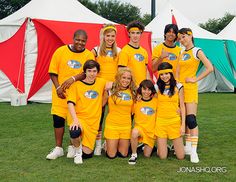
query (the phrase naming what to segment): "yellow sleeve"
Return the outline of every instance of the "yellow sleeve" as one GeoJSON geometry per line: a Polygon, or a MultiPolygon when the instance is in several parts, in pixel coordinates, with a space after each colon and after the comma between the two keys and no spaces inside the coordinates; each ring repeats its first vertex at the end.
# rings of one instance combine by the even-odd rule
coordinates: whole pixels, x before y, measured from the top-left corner
{"type": "Polygon", "coordinates": [[[74,103],[75,105],[77,100],[78,100],[77,95],[77,88],[76,90],[77,86],[77,83],[73,83],[66,92],[67,94],[67,103],[69,101],[74,103]]]}
{"type": "Polygon", "coordinates": [[[94,55],[90,50],[89,53],[87,57],[87,60],[95,60],[95,56],[94,55]]]}
{"type": "Polygon", "coordinates": [[[146,50],[145,51],[145,63],[147,66],[148,62],[148,54],[146,50]]]}
{"type": "Polygon", "coordinates": [[[153,50],[152,55],[152,60],[156,58],[159,58],[161,54],[160,49],[161,46],[157,45],[153,50]]]}
{"type": "Polygon", "coordinates": [[[57,49],[54,53],[51,60],[48,72],[51,73],[53,73],[58,74],[59,70],[59,66],[60,56],[60,51],[57,49]]]}
{"type": "Polygon", "coordinates": [[[127,66],[129,61],[129,57],[127,53],[126,52],[121,50],[121,52],[119,54],[118,62],[118,66],[127,66]]]}

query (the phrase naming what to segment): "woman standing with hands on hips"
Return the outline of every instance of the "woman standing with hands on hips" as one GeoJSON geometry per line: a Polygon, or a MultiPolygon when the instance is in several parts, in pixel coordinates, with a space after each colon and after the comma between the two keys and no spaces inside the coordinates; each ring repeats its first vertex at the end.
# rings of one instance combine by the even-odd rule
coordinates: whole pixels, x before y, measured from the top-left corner
{"type": "Polygon", "coordinates": [[[191,28],[183,28],[179,30],[178,36],[179,42],[186,48],[181,54],[177,71],[177,77],[179,81],[183,84],[184,88],[184,99],[186,110],[186,128],[187,126],[186,135],[186,139],[185,154],[190,155],[190,159],[192,163],[199,163],[199,158],[197,153],[198,135],[199,135],[198,130],[198,125],[196,119],[198,99],[198,88],[197,81],[201,80],[207,76],[207,75],[213,71],[213,67],[211,63],[200,48],[194,46],[193,35],[191,28]],[[205,69],[200,75],[196,76],[198,68],[200,62],[202,62],[205,67],[205,69]]]}

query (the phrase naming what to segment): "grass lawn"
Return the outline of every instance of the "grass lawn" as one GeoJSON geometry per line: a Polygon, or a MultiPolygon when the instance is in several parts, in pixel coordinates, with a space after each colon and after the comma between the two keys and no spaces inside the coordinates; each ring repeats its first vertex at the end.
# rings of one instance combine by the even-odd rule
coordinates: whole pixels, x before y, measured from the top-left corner
{"type": "MultiPolygon", "coordinates": [[[[200,94],[199,99],[198,120],[200,132],[199,146],[198,150],[200,161],[198,164],[191,164],[187,155],[184,161],[178,161],[174,156],[170,156],[167,160],[161,160],[154,155],[149,160],[140,155],[135,166],[128,165],[128,159],[121,159],[119,158],[112,160],[107,159],[104,155],[87,160],[81,165],[74,165],[73,160],[62,157],[53,161],[48,161],[45,158],[49,151],[54,145],[54,136],[50,111],[51,104],[42,104],[34,103],[19,107],[13,107],[8,103],[0,103],[0,168],[0,181],[43,181],[47,182],[86,181],[94,181],[98,182],[103,181],[117,181],[122,182],[133,181],[138,182],[144,181],[148,182],[155,181],[230,181],[236,181],[236,104],[236,94],[225,94],[209,93],[205,94],[200,94]]],[[[64,149],[66,149],[69,139],[67,130],[64,139],[64,149]]]]}

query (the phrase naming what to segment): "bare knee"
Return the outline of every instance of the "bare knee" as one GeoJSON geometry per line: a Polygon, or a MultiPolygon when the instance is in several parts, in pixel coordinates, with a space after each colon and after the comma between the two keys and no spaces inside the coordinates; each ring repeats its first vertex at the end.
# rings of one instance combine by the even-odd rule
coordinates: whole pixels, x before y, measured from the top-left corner
{"type": "Polygon", "coordinates": [[[139,134],[139,131],[137,129],[133,129],[132,132],[131,137],[134,138],[138,138],[139,134]]]}

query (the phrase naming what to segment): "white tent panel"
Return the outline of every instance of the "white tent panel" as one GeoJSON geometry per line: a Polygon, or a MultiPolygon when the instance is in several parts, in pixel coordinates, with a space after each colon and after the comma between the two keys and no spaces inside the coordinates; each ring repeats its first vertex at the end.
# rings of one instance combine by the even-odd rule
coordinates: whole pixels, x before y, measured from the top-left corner
{"type": "MultiPolygon", "coordinates": [[[[31,0],[30,2],[20,9],[11,15],[1,20],[0,21],[0,43],[8,39],[14,35],[23,23],[27,17],[40,19],[73,22],[98,23],[114,23],[94,13],[85,7],[79,2],[76,0],[31,0]]],[[[37,58],[37,38],[36,31],[34,25],[31,21],[28,21],[26,32],[25,43],[25,93],[28,94],[32,81],[34,74],[35,67],[37,58]]],[[[10,101],[10,93],[16,92],[15,88],[7,77],[4,73],[0,71],[0,101],[10,101]]],[[[49,80],[29,101],[42,102],[51,102],[51,88],[52,84],[49,80]]]]}
{"type": "Polygon", "coordinates": [[[145,28],[147,31],[151,31],[152,33],[152,39],[156,40],[157,39],[163,38],[164,34],[164,29],[166,24],[168,24],[172,23],[172,16],[171,11],[172,11],[174,15],[177,22],[179,28],[184,28],[182,27],[190,28],[192,29],[194,37],[197,38],[216,39],[218,39],[218,37],[214,34],[203,29],[191,21],[187,18],[170,3],[167,3],[165,7],[163,9],[145,28]]]}
{"type": "Polygon", "coordinates": [[[2,19],[0,23],[7,23],[18,20],[19,19],[28,17],[32,18],[36,18],[48,20],[66,21],[73,22],[99,23],[110,23],[112,22],[94,13],[90,10],[84,7],[81,3],[76,0],[31,0],[30,2],[20,9],[6,18],[2,19]]]}
{"type": "Polygon", "coordinates": [[[228,40],[232,40],[236,41],[236,32],[235,34],[236,30],[236,17],[234,17],[230,23],[219,33],[216,35],[223,39],[228,40]]]}

